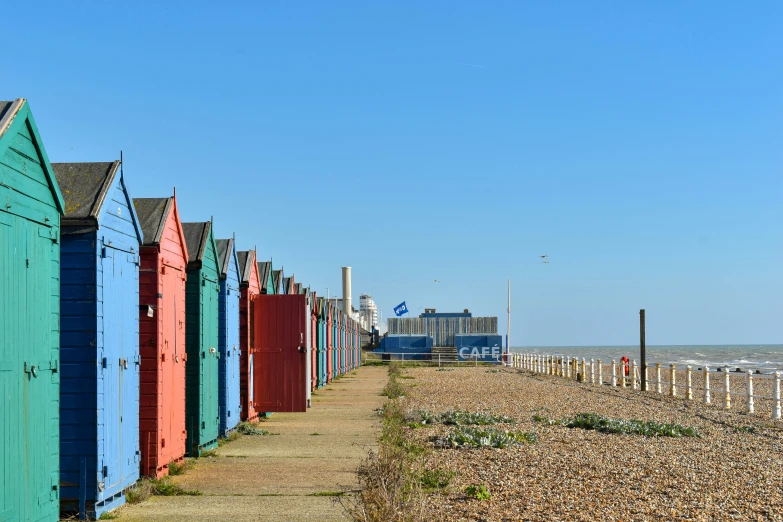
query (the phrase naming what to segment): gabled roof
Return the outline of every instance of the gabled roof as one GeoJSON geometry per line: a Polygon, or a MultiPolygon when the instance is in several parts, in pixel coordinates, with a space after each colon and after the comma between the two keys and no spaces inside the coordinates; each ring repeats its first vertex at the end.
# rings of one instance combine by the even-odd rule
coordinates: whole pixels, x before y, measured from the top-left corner
{"type": "Polygon", "coordinates": [[[133,204],[143,232],[144,240],[144,245],[160,244],[168,216],[174,205],[174,197],[168,197],[166,198],[133,198],[133,204]]]}
{"type": "Polygon", "coordinates": [[[112,162],[76,163],[51,163],[65,202],[65,212],[63,220],[91,219],[97,221],[102,207],[105,203],[110,189],[119,171],[120,161],[112,162]]]}
{"type": "MultiPolygon", "coordinates": [[[[203,262],[205,253],[209,245],[211,234],[211,221],[199,222],[182,223],[183,232],[187,248],[189,260],[188,265],[188,269],[199,268],[203,262]]],[[[216,266],[218,273],[220,272],[220,266],[216,266]]]]}
{"type": "MultiPolygon", "coordinates": [[[[218,250],[219,266],[219,274],[221,279],[226,278],[229,270],[232,259],[237,259],[233,256],[234,250],[234,241],[233,237],[228,239],[220,239],[216,240],[216,245],[218,250]]],[[[237,275],[240,276],[239,271],[239,267],[237,267],[237,275]]]]}
{"type": "Polygon", "coordinates": [[[283,272],[282,268],[281,270],[272,270],[272,277],[275,289],[275,293],[280,293],[281,288],[281,280],[283,272]]]}
{"type": "MultiPolygon", "coordinates": [[[[251,250],[247,251],[238,251],[237,256],[240,273],[240,284],[248,285],[252,277],[253,270],[258,271],[258,265],[256,262],[256,254],[255,250],[251,250]]],[[[259,276],[259,286],[261,283],[259,274],[259,276]]]]}
{"type": "Polygon", "coordinates": [[[292,282],[291,277],[284,277],[283,279],[283,283],[282,287],[284,291],[285,294],[292,294],[291,289],[291,284],[292,282]]]}
{"type": "Polygon", "coordinates": [[[297,294],[306,294],[302,287],[302,283],[295,283],[294,288],[294,293],[297,294]]]}
{"type": "Polygon", "coordinates": [[[271,261],[269,262],[258,262],[257,265],[259,273],[259,280],[262,292],[263,293],[268,293],[268,281],[270,276],[272,265],[271,261]]]}
{"type": "Polygon", "coordinates": [[[8,130],[17,129],[19,125],[26,125],[35,142],[34,144],[40,158],[42,167],[57,210],[62,214],[66,208],[54,173],[44,147],[29,105],[25,99],[18,98],[13,101],[0,101],[0,157],[4,156],[12,141],[3,139],[8,130]]]}

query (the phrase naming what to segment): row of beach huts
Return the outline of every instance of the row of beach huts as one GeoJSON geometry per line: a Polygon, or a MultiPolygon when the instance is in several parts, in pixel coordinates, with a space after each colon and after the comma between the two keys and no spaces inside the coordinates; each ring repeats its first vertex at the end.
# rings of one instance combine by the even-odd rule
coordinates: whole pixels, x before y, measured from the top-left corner
{"type": "Polygon", "coordinates": [[[307,411],[311,392],[361,364],[361,334],[359,324],[334,304],[272,266],[272,262],[259,261],[255,250],[237,251],[235,238],[215,239],[212,221],[182,222],[175,197],[132,199],[120,161],[100,163],[50,163],[26,99],[0,103],[0,441],[0,521],[57,521],[61,511],[77,511],[95,518],[125,502],[124,491],[142,476],[163,477],[170,464],[210,449],[237,426],[273,412],[307,411]]]}

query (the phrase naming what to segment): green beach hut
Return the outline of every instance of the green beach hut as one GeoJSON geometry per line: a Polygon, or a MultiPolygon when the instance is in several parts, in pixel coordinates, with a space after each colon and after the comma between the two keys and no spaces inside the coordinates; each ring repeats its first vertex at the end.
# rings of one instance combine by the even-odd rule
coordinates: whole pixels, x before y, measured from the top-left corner
{"type": "Polygon", "coordinates": [[[187,433],[186,448],[190,456],[197,457],[203,451],[217,447],[219,420],[219,389],[218,385],[219,353],[219,258],[211,222],[182,223],[189,259],[187,267],[186,298],[186,427],[187,433]]]}
{"type": "Polygon", "coordinates": [[[59,517],[59,333],[60,220],[64,210],[63,199],[28,104],[23,98],[12,101],[0,101],[0,439],[3,445],[0,455],[0,521],[56,521],[59,517]]]}

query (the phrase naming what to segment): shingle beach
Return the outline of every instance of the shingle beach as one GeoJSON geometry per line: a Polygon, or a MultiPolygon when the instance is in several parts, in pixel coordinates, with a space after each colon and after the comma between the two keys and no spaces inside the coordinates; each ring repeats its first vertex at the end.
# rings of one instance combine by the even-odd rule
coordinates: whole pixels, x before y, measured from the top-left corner
{"type": "MultiPolygon", "coordinates": [[[[744,401],[737,401],[732,411],[723,410],[719,393],[712,405],[703,405],[700,394],[692,401],[654,393],[581,383],[563,378],[507,368],[498,371],[480,367],[453,368],[448,371],[415,367],[405,369],[407,393],[401,401],[407,411],[443,412],[450,410],[484,411],[512,417],[519,422],[495,427],[536,433],[538,442],[499,449],[435,449],[430,439],[454,428],[440,424],[416,429],[408,427],[408,436],[433,449],[427,456],[427,468],[455,472],[454,478],[444,492],[427,495],[425,501],[432,520],[538,521],[603,520],[783,520],[783,423],[770,420],[769,402],[757,405],[757,414],[744,414],[744,401]],[[557,420],[581,413],[594,413],[613,418],[673,423],[695,428],[701,436],[676,438],[604,433],[542,422],[540,417],[557,420]],[[463,491],[471,484],[485,484],[492,496],[487,500],[470,499],[463,491]]],[[[737,379],[736,391],[741,391],[741,379],[737,379]]],[[[702,382],[694,374],[694,387],[702,382]]]]}

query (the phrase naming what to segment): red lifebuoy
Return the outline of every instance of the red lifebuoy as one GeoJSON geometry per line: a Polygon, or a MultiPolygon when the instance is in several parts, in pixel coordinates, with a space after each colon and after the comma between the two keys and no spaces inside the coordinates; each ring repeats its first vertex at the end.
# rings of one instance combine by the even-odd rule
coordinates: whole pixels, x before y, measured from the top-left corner
{"type": "Polygon", "coordinates": [[[623,356],[621,360],[624,367],[624,372],[625,376],[629,376],[630,374],[630,370],[629,359],[625,356],[623,356]]]}

